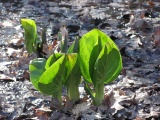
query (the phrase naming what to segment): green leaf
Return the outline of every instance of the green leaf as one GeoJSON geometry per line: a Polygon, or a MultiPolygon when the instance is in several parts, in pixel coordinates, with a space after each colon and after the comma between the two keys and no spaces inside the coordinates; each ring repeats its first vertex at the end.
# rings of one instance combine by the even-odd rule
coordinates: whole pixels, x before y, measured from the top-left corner
{"type": "Polygon", "coordinates": [[[120,73],[122,69],[122,61],[121,56],[119,50],[117,50],[117,48],[114,44],[108,43],[103,47],[103,48],[99,55],[94,67],[95,68],[94,70],[94,74],[93,81],[95,84],[99,84],[103,82],[104,83],[108,83],[113,81],[117,78],[120,73]]]}
{"type": "Polygon", "coordinates": [[[94,30],[92,31],[91,31],[84,35],[80,40],[79,48],[80,62],[81,71],[83,75],[83,76],[85,79],[86,80],[89,82],[92,82],[91,79],[90,73],[88,72],[90,72],[89,67],[90,66],[89,63],[90,57],[93,49],[98,39],[98,36],[95,36],[96,31],[94,30]]]}
{"type": "Polygon", "coordinates": [[[101,39],[98,39],[96,45],[94,46],[90,56],[89,63],[89,72],[91,79],[92,80],[93,80],[94,74],[93,75],[94,70],[94,66],[97,59],[102,48],[101,39]]]}
{"type": "Polygon", "coordinates": [[[42,75],[40,78],[39,83],[38,81],[38,86],[41,92],[48,95],[52,95],[54,97],[59,99],[57,100],[60,100],[62,89],[62,78],[63,74],[62,74],[64,69],[63,68],[64,65],[63,65],[65,57],[65,55],[63,55],[57,60],[48,68],[46,70],[42,75]]]}
{"type": "Polygon", "coordinates": [[[68,53],[78,53],[79,51],[79,41],[80,40],[76,39],[69,48],[67,52],[68,53]]]}
{"type": "Polygon", "coordinates": [[[57,54],[52,54],[47,60],[46,64],[45,69],[49,68],[51,65],[61,57],[65,54],[62,53],[55,53],[57,54]]]}
{"type": "Polygon", "coordinates": [[[81,71],[83,76],[87,82],[92,82],[93,76],[94,66],[96,61],[98,57],[100,52],[107,42],[115,45],[116,46],[114,42],[104,33],[97,29],[94,29],[92,30],[86,34],[80,39],[79,48],[80,61],[80,65],[81,71]]]}
{"type": "Polygon", "coordinates": [[[64,41],[61,41],[61,52],[63,53],[67,53],[68,47],[68,35],[65,35],[64,41]]]}
{"type": "Polygon", "coordinates": [[[76,53],[72,53],[70,54],[66,54],[67,58],[66,56],[66,64],[65,62],[66,69],[67,75],[66,73],[66,78],[64,78],[64,85],[67,87],[67,91],[69,99],[71,99],[78,100],[79,98],[79,92],[78,85],[80,84],[81,80],[81,73],[79,63],[78,54],[76,53]]]}
{"type": "Polygon", "coordinates": [[[37,58],[33,60],[32,60],[30,64],[29,64],[30,78],[31,81],[34,87],[38,90],[39,90],[38,83],[39,80],[41,76],[45,70],[46,59],[42,58],[37,58]]]}
{"type": "Polygon", "coordinates": [[[35,48],[33,48],[37,46],[36,45],[37,33],[35,21],[30,19],[21,19],[21,23],[23,28],[24,28],[25,34],[25,45],[28,52],[31,53],[35,51],[35,48]]]}
{"type": "Polygon", "coordinates": [[[120,53],[117,46],[116,45],[107,35],[99,30],[95,29],[93,29],[93,30],[84,35],[80,40],[79,46],[80,66],[82,74],[84,78],[85,82],[89,82],[94,84],[95,94],[94,94],[88,86],[85,87],[87,91],[93,98],[93,102],[95,105],[99,105],[101,104],[104,97],[104,84],[107,83],[111,82],[117,78],[122,68],[122,61],[120,53]]]}
{"type": "Polygon", "coordinates": [[[65,82],[63,83],[67,84],[70,84],[71,82],[75,84],[75,85],[79,85],[80,83],[81,73],[80,69],[79,62],[78,54],[76,53],[73,53],[69,54],[65,54],[67,55],[66,59],[67,57],[66,64],[66,69],[68,73],[67,74],[67,78],[65,82]]]}

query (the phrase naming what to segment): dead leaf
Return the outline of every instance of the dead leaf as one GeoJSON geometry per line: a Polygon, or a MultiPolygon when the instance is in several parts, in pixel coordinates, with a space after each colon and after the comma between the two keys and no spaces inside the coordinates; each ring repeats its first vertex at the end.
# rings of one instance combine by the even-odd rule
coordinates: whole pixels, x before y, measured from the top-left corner
{"type": "Polygon", "coordinates": [[[30,79],[29,71],[25,70],[23,74],[23,78],[27,80],[31,80],[30,79]]]}
{"type": "Polygon", "coordinates": [[[60,101],[57,100],[59,99],[53,98],[52,97],[50,105],[52,110],[59,110],[61,108],[61,104],[60,101]]]}
{"type": "Polygon", "coordinates": [[[49,51],[49,49],[47,48],[49,48],[48,45],[49,44],[43,44],[43,48],[42,52],[48,55],[49,51]]]}
{"type": "Polygon", "coordinates": [[[133,120],[145,120],[145,119],[138,116],[133,120]]]}
{"type": "Polygon", "coordinates": [[[52,110],[46,107],[42,107],[34,110],[38,111],[47,112],[51,112],[52,110]]]}
{"type": "Polygon", "coordinates": [[[36,110],[35,114],[36,118],[37,116],[39,120],[48,120],[49,116],[49,114],[48,113],[43,111],[44,110],[36,110]]]}
{"type": "Polygon", "coordinates": [[[8,44],[14,43],[13,44],[18,46],[23,44],[22,43],[24,40],[21,38],[17,38],[13,39],[9,41],[8,40],[8,44]]]}
{"type": "Polygon", "coordinates": [[[113,94],[113,89],[109,90],[105,93],[104,98],[103,104],[109,107],[111,106],[111,100],[110,102],[111,97],[113,94]]]}
{"type": "Polygon", "coordinates": [[[77,116],[78,116],[82,113],[81,112],[87,111],[86,110],[90,109],[90,107],[91,103],[84,102],[80,104],[77,104],[74,108],[73,110],[72,108],[72,113],[77,116]]]}
{"type": "Polygon", "coordinates": [[[139,19],[135,21],[132,27],[135,29],[143,30],[147,29],[151,29],[153,27],[151,23],[146,21],[147,20],[141,19],[139,19]]]}
{"type": "Polygon", "coordinates": [[[7,51],[8,56],[11,57],[15,57],[22,51],[20,50],[16,50],[12,48],[8,48],[7,51]]]}
{"type": "Polygon", "coordinates": [[[52,50],[57,44],[57,40],[54,40],[53,43],[52,50]]]}
{"type": "Polygon", "coordinates": [[[6,82],[11,82],[16,81],[16,78],[12,76],[13,77],[10,77],[4,74],[0,74],[0,80],[6,82]]]}
{"type": "Polygon", "coordinates": [[[86,95],[82,98],[81,102],[87,102],[88,98],[88,95],[86,95]]]}
{"type": "Polygon", "coordinates": [[[154,37],[154,45],[155,47],[160,46],[160,26],[159,26],[155,28],[154,31],[153,35],[154,37]]]}
{"type": "Polygon", "coordinates": [[[155,5],[155,3],[151,0],[149,1],[148,2],[148,3],[152,9],[155,5]]]}
{"type": "Polygon", "coordinates": [[[124,96],[120,96],[118,91],[113,91],[113,94],[110,99],[111,103],[111,108],[113,112],[113,114],[117,112],[119,110],[125,109],[124,108],[120,103],[120,102],[124,102],[124,104],[126,100],[131,100],[131,97],[127,96],[122,95],[124,96]]]}
{"type": "Polygon", "coordinates": [[[83,116],[81,117],[87,120],[97,120],[98,119],[99,120],[107,118],[106,117],[106,115],[102,115],[99,113],[94,112],[96,111],[90,110],[86,110],[88,111],[84,111],[81,116],[83,116]]]}
{"type": "Polygon", "coordinates": [[[13,27],[13,21],[9,20],[4,21],[2,24],[4,27],[13,27]]]}
{"type": "Polygon", "coordinates": [[[27,58],[29,55],[30,54],[26,51],[23,51],[23,57],[27,58]]]}
{"type": "Polygon", "coordinates": [[[125,95],[125,92],[124,91],[119,89],[118,92],[119,90],[119,94],[120,96],[125,95]]]}

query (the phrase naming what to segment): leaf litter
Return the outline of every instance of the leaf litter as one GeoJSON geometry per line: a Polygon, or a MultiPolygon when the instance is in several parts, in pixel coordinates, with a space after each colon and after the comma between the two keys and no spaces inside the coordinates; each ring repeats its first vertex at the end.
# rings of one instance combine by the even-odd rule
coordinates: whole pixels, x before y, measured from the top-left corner
{"type": "MultiPolygon", "coordinates": [[[[65,1],[60,1],[62,2],[46,0],[45,2],[40,0],[34,1],[33,0],[19,1],[14,0],[13,2],[4,1],[0,2],[0,6],[2,7],[0,26],[1,29],[0,34],[0,79],[0,119],[8,119],[6,120],[15,119],[15,120],[22,119],[34,119],[45,120],[49,119],[52,120],[59,119],[63,120],[82,119],[88,120],[97,119],[106,119],[110,120],[114,119],[123,120],[146,120],[151,120],[149,119],[159,120],[160,116],[160,61],[160,27],[159,0],[154,0],[150,1],[144,0],[143,2],[139,1],[126,1],[122,0],[106,1],[101,1],[97,0],[93,1],[89,1],[85,0],[81,1],[69,1],[67,5],[65,1]],[[31,59],[35,58],[37,56],[28,54],[25,50],[22,32],[19,21],[21,17],[33,17],[37,21],[39,29],[40,27],[47,26],[47,40],[52,41],[55,36],[50,35],[55,30],[60,28],[52,27],[57,18],[58,24],[62,21],[66,21],[66,28],[69,29],[69,42],[72,42],[77,34],[81,36],[92,28],[97,27],[104,31],[107,34],[116,42],[120,49],[123,59],[124,68],[121,74],[115,82],[105,86],[105,94],[103,104],[99,106],[93,106],[91,103],[92,101],[82,89],[81,98],[86,98],[69,109],[51,110],[51,97],[43,95],[34,89],[29,79],[28,65],[31,59]],[[74,29],[71,25],[78,26],[78,33],[73,34],[74,29]],[[12,12],[17,9],[16,13],[12,12]],[[49,14],[49,17],[44,17],[49,14]],[[44,21],[43,17],[46,18],[44,21]]],[[[83,85],[79,88],[83,89],[83,85]]]]}

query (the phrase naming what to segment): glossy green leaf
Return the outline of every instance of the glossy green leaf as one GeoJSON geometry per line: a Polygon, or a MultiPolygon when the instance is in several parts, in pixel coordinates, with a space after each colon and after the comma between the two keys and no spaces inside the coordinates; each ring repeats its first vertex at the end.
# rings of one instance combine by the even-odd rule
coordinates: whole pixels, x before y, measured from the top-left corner
{"type": "Polygon", "coordinates": [[[62,90],[62,78],[63,74],[62,74],[64,69],[63,68],[64,65],[63,65],[65,57],[65,55],[63,55],[57,60],[48,68],[46,70],[42,75],[39,80],[38,85],[39,88],[42,93],[54,96],[56,98],[60,99],[62,90]]]}
{"type": "Polygon", "coordinates": [[[79,47],[80,63],[81,71],[83,76],[87,82],[92,82],[93,76],[94,66],[96,61],[98,57],[100,52],[102,49],[106,44],[106,43],[110,43],[114,45],[117,49],[118,51],[118,49],[114,42],[104,33],[97,29],[94,29],[92,30],[83,36],[80,40],[79,47]]]}
{"type": "Polygon", "coordinates": [[[62,53],[55,53],[57,54],[52,54],[47,60],[46,64],[45,69],[49,68],[51,65],[61,57],[65,54],[62,53]]]}
{"type": "Polygon", "coordinates": [[[95,36],[95,32],[97,31],[91,31],[89,32],[83,36],[80,40],[79,48],[80,62],[81,71],[83,75],[83,76],[88,82],[92,82],[91,79],[91,77],[89,71],[90,71],[89,68],[90,65],[89,64],[91,54],[94,47],[95,46],[98,39],[98,36],[95,36]]]}
{"type": "Polygon", "coordinates": [[[65,54],[66,56],[65,61],[65,65],[63,69],[65,70],[64,75],[64,80],[63,78],[64,85],[67,81],[67,79],[72,70],[76,63],[77,58],[77,54],[76,53],[73,53],[69,54],[65,54]]]}
{"type": "Polygon", "coordinates": [[[27,19],[21,19],[21,23],[23,28],[24,28],[25,34],[25,45],[28,52],[31,53],[35,51],[35,48],[33,47],[36,47],[35,43],[36,45],[37,34],[36,25],[34,21],[35,20],[27,19]]]}
{"type": "Polygon", "coordinates": [[[78,58],[78,54],[77,53],[65,54],[59,53],[55,53],[49,57],[46,63],[46,70],[42,75],[40,78],[38,85],[39,88],[42,93],[47,94],[59,99],[60,101],[60,97],[62,90],[62,85],[64,85],[67,87],[67,91],[70,99],[76,99],[76,101],[79,97],[78,85],[80,84],[81,80],[81,75],[78,58]]]}
{"type": "Polygon", "coordinates": [[[45,70],[46,59],[42,58],[37,58],[33,60],[32,60],[30,64],[29,64],[30,78],[31,81],[34,87],[38,90],[39,90],[38,83],[39,80],[41,76],[45,70]]]}
{"type": "Polygon", "coordinates": [[[94,73],[93,81],[95,84],[106,83],[107,83],[111,82],[117,78],[120,73],[122,69],[122,61],[121,56],[119,50],[117,50],[117,47],[113,44],[107,43],[103,48],[98,57],[94,67],[94,71],[93,75],[94,73]]]}
{"type": "Polygon", "coordinates": [[[78,100],[79,98],[79,94],[78,85],[80,84],[81,80],[81,73],[79,63],[78,55],[77,53],[73,53],[71,54],[67,54],[65,66],[66,66],[66,78],[64,78],[64,84],[67,88],[68,97],[71,99],[73,99],[78,100]]]}
{"type": "Polygon", "coordinates": [[[76,39],[69,48],[67,52],[68,53],[78,53],[79,51],[79,41],[80,40],[76,39]]]}
{"type": "Polygon", "coordinates": [[[67,72],[68,72],[66,81],[63,83],[68,84],[69,84],[73,81],[71,80],[75,80],[73,82],[78,85],[80,83],[79,80],[80,76],[81,78],[80,66],[79,65],[79,61],[78,54],[76,53],[73,53],[69,54],[65,54],[67,55],[66,60],[65,64],[66,62],[66,68],[67,72]]]}
{"type": "Polygon", "coordinates": [[[93,30],[84,35],[81,39],[79,45],[80,66],[81,70],[81,71],[85,81],[93,83],[95,91],[95,94],[87,85],[85,88],[88,94],[90,94],[93,98],[93,102],[95,105],[99,105],[101,104],[104,97],[104,84],[107,83],[111,82],[117,78],[122,68],[122,61],[120,53],[117,46],[116,45],[107,35],[99,30],[95,29],[93,29],[93,30]]]}

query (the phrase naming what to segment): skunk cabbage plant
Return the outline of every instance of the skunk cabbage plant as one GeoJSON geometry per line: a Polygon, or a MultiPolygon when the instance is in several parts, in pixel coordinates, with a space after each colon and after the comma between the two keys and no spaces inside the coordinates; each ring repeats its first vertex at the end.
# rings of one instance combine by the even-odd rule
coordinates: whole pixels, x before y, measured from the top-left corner
{"type": "Polygon", "coordinates": [[[29,53],[35,52],[36,48],[36,44],[37,40],[36,42],[37,38],[37,30],[35,21],[30,19],[21,19],[21,23],[23,28],[24,28],[25,34],[24,32],[25,38],[25,44],[26,48],[29,53]]]}
{"type": "MultiPolygon", "coordinates": [[[[116,45],[106,34],[101,31],[97,29],[94,29],[82,36],[81,40],[75,40],[68,50],[68,43],[67,34],[63,35],[64,43],[62,40],[61,53],[55,53],[51,55],[48,59],[40,58],[33,59],[30,63],[29,67],[30,75],[30,79],[34,87],[41,92],[48,95],[52,95],[55,98],[61,101],[62,87],[66,86],[69,99],[72,100],[72,99],[77,100],[79,99],[79,95],[78,86],[81,82],[81,76],[83,76],[85,83],[85,89],[87,93],[91,96],[95,105],[100,105],[104,97],[104,85],[113,81],[117,78],[120,73],[122,69],[122,60],[120,52],[116,45]],[[90,88],[89,84],[93,84],[94,90],[90,88]]],[[[39,45],[43,46],[45,40],[45,34],[40,42],[37,38],[37,31],[36,25],[34,21],[30,19],[21,19],[21,24],[25,31],[25,44],[26,48],[29,53],[36,52],[38,51],[38,47],[39,45]]],[[[63,33],[59,34],[59,38],[62,39],[62,34],[63,33]]]]}
{"type": "Polygon", "coordinates": [[[68,51],[71,52],[73,51],[78,53],[80,58],[80,68],[85,81],[86,82],[85,87],[86,93],[87,91],[89,95],[90,94],[93,99],[93,103],[96,105],[100,105],[101,104],[104,97],[104,85],[113,81],[117,78],[120,73],[122,69],[122,60],[120,52],[118,48],[114,42],[104,33],[101,31],[97,29],[94,29],[84,35],[82,37],[79,41],[75,41],[75,43],[70,47],[68,51]],[[88,83],[92,83],[94,86],[95,92],[92,91],[88,84],[88,83]]]}
{"type": "Polygon", "coordinates": [[[37,58],[31,61],[30,65],[29,66],[30,74],[30,78],[32,83],[36,89],[43,93],[48,95],[52,95],[52,96],[60,101],[61,101],[62,87],[63,85],[66,86],[69,99],[79,100],[79,96],[78,85],[80,84],[81,80],[81,74],[79,64],[78,57],[77,53],[66,54],[60,53],[54,53],[46,60],[43,58],[37,58]]]}

